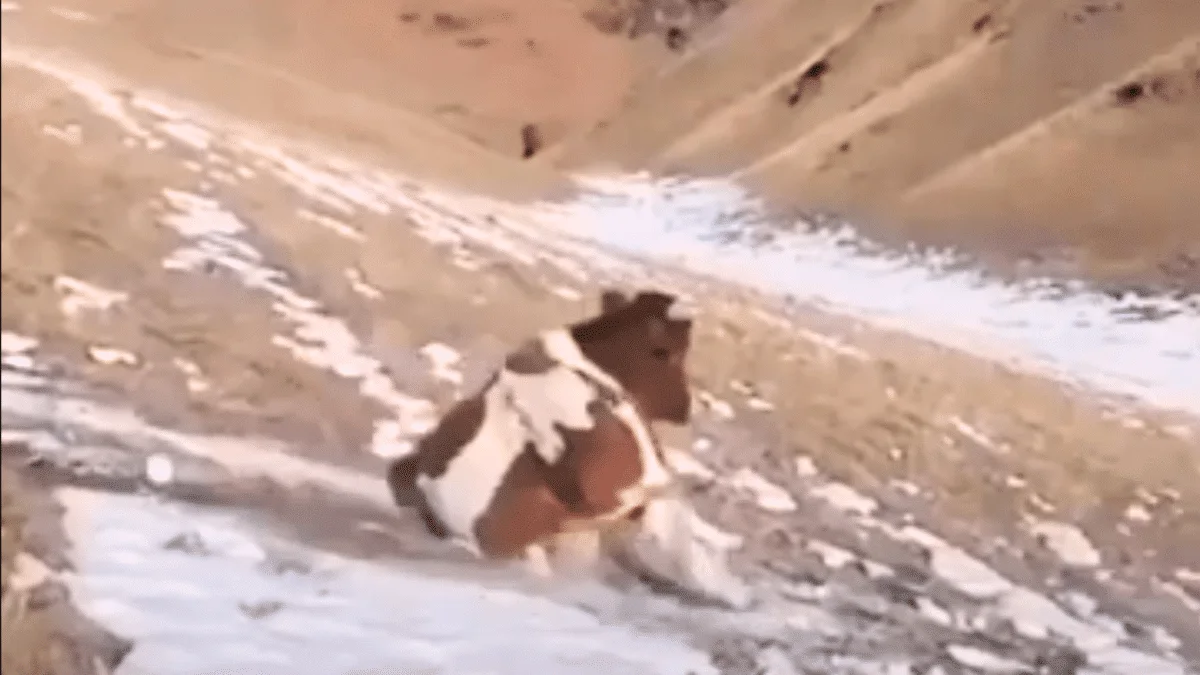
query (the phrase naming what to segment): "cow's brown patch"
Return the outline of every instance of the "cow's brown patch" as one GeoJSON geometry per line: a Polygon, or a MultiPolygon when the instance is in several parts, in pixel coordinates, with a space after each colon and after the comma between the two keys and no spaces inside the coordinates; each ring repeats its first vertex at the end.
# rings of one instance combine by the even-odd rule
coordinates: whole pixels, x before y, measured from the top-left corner
{"type": "Polygon", "coordinates": [[[692,320],[671,318],[667,312],[676,301],[675,296],[657,292],[641,292],[631,300],[614,291],[607,291],[601,297],[602,312],[598,317],[570,326],[572,335],[586,356],[622,384],[641,412],[649,420],[660,420],[683,424],[689,420],[691,403],[685,360],[690,349],[692,320]]]}
{"type": "Polygon", "coordinates": [[[415,454],[419,460],[419,472],[434,479],[445,474],[451,461],[460,453],[462,449],[476,437],[482,425],[487,410],[482,392],[458,403],[447,412],[435,429],[420,440],[415,454]]]}
{"type": "Polygon", "coordinates": [[[507,356],[504,365],[506,370],[523,375],[540,375],[548,372],[559,365],[546,351],[541,340],[535,339],[527,342],[518,349],[507,356]]]}
{"type": "Polygon", "coordinates": [[[637,439],[632,430],[616,416],[610,403],[598,399],[588,408],[595,422],[592,429],[582,431],[559,427],[558,431],[565,440],[565,452],[548,473],[548,479],[560,486],[554,491],[568,497],[565,505],[578,517],[593,517],[608,513],[620,506],[619,494],[624,489],[637,483],[644,471],[641,461],[637,439]]]}
{"type": "Polygon", "coordinates": [[[507,471],[488,508],[475,524],[474,530],[481,552],[488,557],[501,558],[513,557],[520,554],[529,546],[559,533],[569,516],[568,509],[552,490],[547,476],[551,469],[538,453],[533,442],[528,442],[521,453],[507,471]]]}

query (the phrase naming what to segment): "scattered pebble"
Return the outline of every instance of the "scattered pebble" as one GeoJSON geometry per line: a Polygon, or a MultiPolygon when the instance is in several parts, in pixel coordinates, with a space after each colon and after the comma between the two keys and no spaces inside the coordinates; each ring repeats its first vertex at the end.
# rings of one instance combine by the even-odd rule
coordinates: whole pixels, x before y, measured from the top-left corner
{"type": "Polygon", "coordinates": [[[1135,522],[1143,523],[1152,521],[1152,515],[1144,505],[1135,503],[1128,506],[1124,513],[1125,519],[1135,522]]]}
{"type": "Polygon", "coordinates": [[[555,286],[551,288],[551,292],[557,296],[566,300],[575,302],[583,300],[584,295],[580,292],[572,288],[564,286],[555,286]]]}
{"type": "Polygon", "coordinates": [[[940,605],[930,598],[924,596],[920,596],[915,599],[917,612],[928,620],[943,626],[952,626],[954,622],[952,614],[940,605]]]}
{"type": "Polygon", "coordinates": [[[119,348],[96,346],[88,346],[87,351],[89,358],[93,361],[102,365],[122,365],[131,367],[135,367],[140,363],[140,359],[136,354],[119,348]]]}
{"type": "Polygon", "coordinates": [[[197,532],[188,531],[179,534],[173,537],[163,544],[164,550],[176,550],[191,555],[203,556],[210,555],[211,551],[197,532]]]}
{"type": "Polygon", "coordinates": [[[128,293],[109,290],[69,276],[59,276],[54,281],[54,287],[57,291],[65,296],[61,303],[61,310],[68,316],[74,316],[85,310],[104,311],[128,299],[128,293]]]}
{"type": "Polygon", "coordinates": [[[248,603],[242,602],[238,604],[239,609],[248,617],[252,619],[262,619],[274,614],[282,610],[284,606],[282,602],[275,600],[264,600],[259,602],[248,603]]]}
{"type": "Polygon", "coordinates": [[[771,482],[756,472],[748,468],[742,468],[735,472],[728,480],[729,486],[753,493],[758,506],[767,511],[781,513],[795,511],[798,506],[794,498],[783,488],[771,482]]]}
{"type": "Polygon", "coordinates": [[[980,446],[987,449],[994,450],[999,450],[993,442],[988,436],[956,415],[950,418],[950,423],[958,433],[980,446]]]}
{"type": "Polygon", "coordinates": [[[735,413],[732,405],[727,402],[717,398],[709,392],[701,390],[696,393],[697,398],[714,416],[723,421],[727,421],[735,418],[735,413]]]}
{"type": "Polygon", "coordinates": [[[1051,521],[1035,521],[1031,527],[1031,531],[1041,545],[1052,551],[1065,564],[1076,567],[1097,567],[1101,562],[1100,554],[1083,532],[1073,525],[1051,521]]]}
{"type": "Polygon", "coordinates": [[[947,645],[946,651],[954,660],[964,666],[988,672],[1001,673],[1021,673],[1028,672],[1029,668],[1024,664],[1014,660],[998,656],[990,652],[969,645],[947,645]]]}
{"type": "Polygon", "coordinates": [[[811,493],[815,498],[825,502],[834,508],[842,512],[864,516],[868,516],[874,513],[878,507],[877,501],[860,493],[849,486],[839,482],[831,482],[813,489],[811,493]]]}
{"type": "Polygon", "coordinates": [[[807,541],[806,548],[810,551],[820,557],[824,565],[831,569],[840,569],[845,566],[856,561],[858,557],[855,553],[840,547],[835,546],[816,539],[807,541]]]}
{"type": "Polygon", "coordinates": [[[759,397],[752,397],[747,399],[746,404],[749,409],[761,412],[769,412],[775,410],[775,406],[770,402],[759,397]]]}
{"type": "Polygon", "coordinates": [[[187,377],[186,385],[190,393],[201,393],[211,388],[210,383],[204,379],[200,367],[195,363],[189,360],[178,357],[174,357],[173,364],[187,377]]]}
{"type": "Polygon", "coordinates": [[[708,483],[716,480],[716,473],[709,467],[698,460],[690,453],[674,448],[666,448],[665,455],[669,466],[677,473],[708,483]]]}
{"type": "Polygon", "coordinates": [[[797,475],[802,478],[810,478],[814,477],[818,474],[818,470],[812,458],[806,455],[795,458],[795,466],[797,475]]]}
{"type": "Polygon", "coordinates": [[[47,136],[54,138],[70,145],[80,145],[83,141],[81,127],[76,124],[69,124],[62,127],[58,127],[46,124],[42,128],[42,133],[47,136]]]}
{"type": "MultiPolygon", "coordinates": [[[[364,235],[351,226],[339,220],[305,209],[299,209],[296,214],[302,219],[313,223],[349,240],[360,242],[365,240],[364,235]]],[[[240,177],[245,178],[251,177],[243,175],[243,171],[250,171],[242,168],[237,170],[240,177]]]]}
{"type": "Polygon", "coordinates": [[[353,290],[360,295],[371,300],[377,300],[383,298],[383,293],[378,289],[366,282],[361,271],[355,268],[349,268],[344,271],[344,275],[353,290]]]}
{"type": "Polygon", "coordinates": [[[911,482],[897,479],[889,480],[889,486],[901,493],[911,497],[918,497],[922,492],[921,487],[911,482]]]}

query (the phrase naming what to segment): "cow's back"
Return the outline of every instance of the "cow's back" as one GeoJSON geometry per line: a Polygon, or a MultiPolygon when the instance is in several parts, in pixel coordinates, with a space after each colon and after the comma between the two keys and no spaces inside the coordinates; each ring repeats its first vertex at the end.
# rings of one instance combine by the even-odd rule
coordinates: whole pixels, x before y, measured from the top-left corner
{"type": "Polygon", "coordinates": [[[528,434],[501,378],[495,378],[480,394],[462,402],[448,413],[439,427],[421,441],[418,451],[421,465],[416,482],[427,508],[451,536],[473,547],[477,546],[474,533],[476,523],[488,509],[509,470],[525,445],[528,434]]]}

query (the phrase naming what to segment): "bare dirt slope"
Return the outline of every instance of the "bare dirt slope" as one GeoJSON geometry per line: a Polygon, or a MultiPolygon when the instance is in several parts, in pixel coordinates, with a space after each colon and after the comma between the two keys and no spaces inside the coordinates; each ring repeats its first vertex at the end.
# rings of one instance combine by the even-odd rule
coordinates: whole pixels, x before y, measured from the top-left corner
{"type": "Polygon", "coordinates": [[[1059,271],[1078,270],[1113,281],[1143,279],[1196,287],[1200,233],[1194,213],[1200,202],[1200,27],[1200,5],[1186,0],[1145,3],[1057,0],[1053,2],[910,0],[854,2],[746,2],[746,19],[720,24],[721,37],[657,79],[641,82],[625,107],[602,127],[560,149],[559,162],[572,166],[611,162],[624,167],[738,176],[784,205],[837,210],[869,224],[866,231],[885,240],[960,246],[1000,262],[1046,254],[1067,261],[1059,271]]]}
{"type": "MultiPolygon", "coordinates": [[[[621,167],[737,176],[784,207],[847,213],[870,234],[887,242],[958,246],[1009,272],[1023,260],[1026,273],[1081,274],[1120,286],[1143,284],[1196,288],[1200,281],[1200,236],[1196,224],[1200,99],[1197,58],[1200,6],[1191,0],[1149,2],[982,0],[858,0],[627,1],[429,0],[343,4],[321,1],[204,4],[159,0],[108,0],[77,6],[96,25],[153,48],[157,60],[177,61],[199,69],[253,71],[274,93],[259,117],[284,112],[305,127],[341,125],[336,135],[363,148],[392,145],[414,154],[413,135],[475,148],[493,168],[443,167],[443,174],[497,175],[498,157],[519,158],[524,150],[522,127],[533,125],[544,168],[621,167]],[[668,26],[683,27],[673,49],[666,47],[668,26]],[[336,115],[316,101],[338,100],[336,115]]],[[[510,168],[500,173],[535,174],[510,168]]]]}

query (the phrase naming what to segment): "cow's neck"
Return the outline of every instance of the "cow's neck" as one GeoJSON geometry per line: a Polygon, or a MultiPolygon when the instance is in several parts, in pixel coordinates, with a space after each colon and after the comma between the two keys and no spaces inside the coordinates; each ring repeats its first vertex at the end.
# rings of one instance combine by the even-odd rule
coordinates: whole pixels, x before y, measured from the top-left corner
{"type": "Polygon", "coordinates": [[[628,393],[619,381],[597,363],[585,354],[571,333],[569,329],[561,328],[543,332],[540,337],[546,352],[550,357],[568,367],[576,370],[582,374],[598,382],[623,397],[627,397],[628,393]]]}

